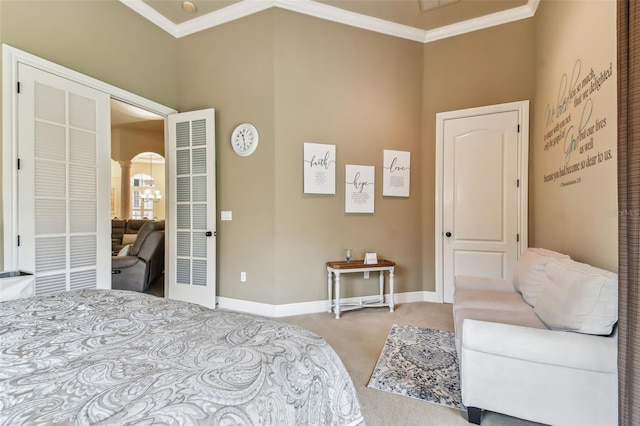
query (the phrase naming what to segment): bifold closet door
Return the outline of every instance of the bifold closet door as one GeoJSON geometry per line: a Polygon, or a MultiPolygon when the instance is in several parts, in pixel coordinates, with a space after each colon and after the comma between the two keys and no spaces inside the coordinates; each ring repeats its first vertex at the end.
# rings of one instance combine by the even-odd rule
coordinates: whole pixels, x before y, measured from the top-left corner
{"type": "Polygon", "coordinates": [[[18,158],[15,165],[18,169],[18,261],[20,270],[34,273],[36,295],[86,288],[110,288],[110,118],[109,95],[21,63],[18,69],[19,84],[18,106],[18,158]]]}

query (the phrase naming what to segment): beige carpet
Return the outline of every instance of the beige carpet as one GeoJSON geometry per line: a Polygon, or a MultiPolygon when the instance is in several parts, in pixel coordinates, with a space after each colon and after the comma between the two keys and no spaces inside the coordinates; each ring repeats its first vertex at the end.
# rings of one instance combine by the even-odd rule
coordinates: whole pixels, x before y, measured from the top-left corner
{"type": "MultiPolygon", "coordinates": [[[[450,304],[440,304],[421,302],[397,305],[394,313],[390,313],[387,308],[370,308],[342,313],[339,321],[330,313],[320,313],[279,318],[283,321],[298,325],[313,331],[326,339],[340,356],[351,376],[357,391],[367,426],[387,425],[391,426],[414,425],[436,425],[440,426],[457,425],[469,425],[465,412],[439,405],[389,393],[366,387],[393,323],[453,331],[452,309],[450,304]]],[[[482,426],[530,426],[534,423],[490,412],[483,412],[482,426]]]]}

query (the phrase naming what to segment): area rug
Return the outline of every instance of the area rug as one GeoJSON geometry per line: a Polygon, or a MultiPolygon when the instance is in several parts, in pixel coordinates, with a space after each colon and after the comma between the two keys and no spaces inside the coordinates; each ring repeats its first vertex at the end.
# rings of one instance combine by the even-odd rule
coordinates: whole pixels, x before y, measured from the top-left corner
{"type": "Polygon", "coordinates": [[[462,410],[466,409],[461,402],[459,372],[453,332],[428,329],[412,326],[394,324],[390,331],[369,383],[368,387],[438,404],[462,410]]]}

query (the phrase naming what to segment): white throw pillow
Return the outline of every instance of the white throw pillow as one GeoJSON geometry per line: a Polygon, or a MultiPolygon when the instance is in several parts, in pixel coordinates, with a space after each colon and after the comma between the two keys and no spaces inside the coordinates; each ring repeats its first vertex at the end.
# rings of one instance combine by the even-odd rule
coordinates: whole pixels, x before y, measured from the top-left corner
{"type": "Polygon", "coordinates": [[[131,248],[132,244],[127,244],[118,252],[117,256],[128,256],[131,248]]]}
{"type": "Polygon", "coordinates": [[[531,306],[535,306],[545,278],[545,269],[549,260],[553,258],[569,258],[568,255],[541,248],[528,248],[521,256],[514,268],[513,281],[514,286],[517,291],[522,294],[523,299],[531,306]]]}
{"type": "Polygon", "coordinates": [[[587,334],[606,335],[610,334],[618,318],[618,281],[617,274],[569,259],[552,259],[547,263],[546,278],[534,309],[539,318],[551,329],[573,331],[587,334]]]}
{"type": "Polygon", "coordinates": [[[128,244],[133,244],[135,241],[137,237],[137,234],[123,234],[122,243],[123,244],[127,245],[128,244]]]}

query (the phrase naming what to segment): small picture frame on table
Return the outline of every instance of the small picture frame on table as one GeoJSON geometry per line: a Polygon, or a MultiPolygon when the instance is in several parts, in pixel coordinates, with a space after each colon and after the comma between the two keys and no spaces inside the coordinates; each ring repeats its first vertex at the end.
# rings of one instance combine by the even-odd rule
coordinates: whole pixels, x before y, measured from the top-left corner
{"type": "Polygon", "coordinates": [[[377,264],[378,262],[376,253],[367,253],[369,252],[365,253],[364,264],[377,264]]]}

